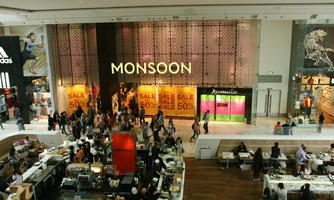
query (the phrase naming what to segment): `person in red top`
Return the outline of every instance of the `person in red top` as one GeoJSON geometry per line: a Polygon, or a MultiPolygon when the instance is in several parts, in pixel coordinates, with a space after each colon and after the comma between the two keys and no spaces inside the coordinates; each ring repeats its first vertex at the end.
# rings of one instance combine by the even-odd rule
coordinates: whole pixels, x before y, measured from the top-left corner
{"type": "Polygon", "coordinates": [[[312,98],[308,96],[304,99],[304,104],[305,110],[304,119],[306,119],[306,115],[310,120],[311,111],[312,103],[312,98]]]}
{"type": "Polygon", "coordinates": [[[274,134],[280,134],[281,132],[281,127],[280,122],[277,122],[277,123],[274,128],[274,134]]]}

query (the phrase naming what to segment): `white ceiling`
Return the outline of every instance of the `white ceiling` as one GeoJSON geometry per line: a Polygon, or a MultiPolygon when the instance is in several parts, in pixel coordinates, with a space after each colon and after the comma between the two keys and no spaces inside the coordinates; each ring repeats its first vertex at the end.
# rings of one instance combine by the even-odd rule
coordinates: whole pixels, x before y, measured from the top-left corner
{"type": "Polygon", "coordinates": [[[0,0],[0,5],[9,8],[14,8],[18,9],[34,11],[43,10],[52,10],[75,9],[81,9],[104,8],[112,8],[119,7],[117,8],[132,7],[144,7],[167,6],[181,6],[204,5],[247,5],[280,4],[333,4],[334,2],[333,0],[182,0],[184,1],[176,0],[111,0],[0,0]]]}
{"type": "Polygon", "coordinates": [[[177,20],[176,19],[182,20],[223,19],[252,19],[275,20],[285,20],[310,19],[311,14],[316,14],[316,19],[334,19],[334,0],[182,0],[170,0],[166,1],[156,0],[0,0],[0,24],[5,25],[51,24],[66,23],[84,23],[107,22],[136,21],[177,20]]]}

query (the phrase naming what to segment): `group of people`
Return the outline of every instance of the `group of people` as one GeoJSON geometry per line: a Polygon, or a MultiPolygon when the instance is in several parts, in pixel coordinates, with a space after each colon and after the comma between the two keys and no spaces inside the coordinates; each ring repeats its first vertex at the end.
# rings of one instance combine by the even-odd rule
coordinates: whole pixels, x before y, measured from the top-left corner
{"type": "MultiPolygon", "coordinates": [[[[270,188],[266,187],[264,190],[262,198],[262,200],[275,200],[273,199],[282,200],[287,200],[288,194],[287,188],[286,190],[284,183],[278,183],[277,188],[276,190],[270,191],[270,188]]],[[[310,190],[310,185],[309,183],[305,183],[300,189],[300,200],[314,200],[314,196],[313,191],[310,190]]]]}
{"type": "Polygon", "coordinates": [[[55,130],[58,123],[59,128],[63,134],[67,134],[71,131],[75,139],[80,139],[82,133],[88,137],[88,138],[92,138],[93,135],[97,133],[103,135],[107,129],[108,130],[111,131],[113,126],[111,114],[109,112],[105,114],[99,111],[97,116],[94,109],[91,105],[87,111],[88,112],[84,112],[80,105],[78,105],[77,109],[73,111],[73,112],[69,117],[65,111],[60,114],[56,109],[52,116],[48,114],[48,130],[55,130]],[[99,132],[96,132],[95,129],[99,129],[99,132]]]}

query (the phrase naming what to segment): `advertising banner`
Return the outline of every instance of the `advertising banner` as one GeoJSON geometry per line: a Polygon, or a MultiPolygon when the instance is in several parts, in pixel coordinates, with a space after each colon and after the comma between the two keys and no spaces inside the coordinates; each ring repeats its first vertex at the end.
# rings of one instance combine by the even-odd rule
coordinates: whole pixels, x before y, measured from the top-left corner
{"type": "Polygon", "coordinates": [[[23,61],[22,60],[24,76],[48,76],[47,64],[46,53],[44,46],[44,25],[39,26],[13,26],[9,27],[9,34],[13,36],[19,36],[20,38],[21,53],[23,61]]]}
{"type": "Polygon", "coordinates": [[[175,87],[158,87],[158,103],[161,109],[164,113],[164,115],[175,115],[175,94],[175,87]]]}
{"type": "Polygon", "coordinates": [[[86,86],[84,85],[76,85],[74,86],[70,86],[66,87],[68,99],[68,114],[72,114],[72,112],[76,110],[78,105],[82,106],[81,107],[84,111],[85,112],[87,111],[86,102],[86,86]]]}
{"type": "Polygon", "coordinates": [[[179,116],[194,116],[195,114],[195,88],[193,87],[176,87],[177,98],[176,101],[177,101],[176,108],[176,115],[179,116]]]}
{"type": "Polygon", "coordinates": [[[157,114],[158,107],[157,102],[157,100],[156,87],[152,86],[139,86],[138,89],[138,100],[139,106],[143,106],[145,110],[145,114],[148,115],[152,115],[157,114]]]}

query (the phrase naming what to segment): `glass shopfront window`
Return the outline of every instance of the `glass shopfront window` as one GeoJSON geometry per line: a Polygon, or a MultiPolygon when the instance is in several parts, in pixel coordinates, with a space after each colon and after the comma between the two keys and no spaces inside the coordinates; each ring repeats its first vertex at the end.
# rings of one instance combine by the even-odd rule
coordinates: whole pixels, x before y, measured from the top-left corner
{"type": "Polygon", "coordinates": [[[313,21],[296,21],[293,27],[292,50],[290,66],[290,73],[288,105],[288,112],[295,118],[298,123],[298,126],[310,127],[314,127],[318,120],[319,115],[324,111],[325,119],[325,123],[334,123],[334,101],[333,88],[330,84],[331,78],[334,77],[334,69],[333,65],[334,59],[334,22],[326,21],[313,21]]]}

